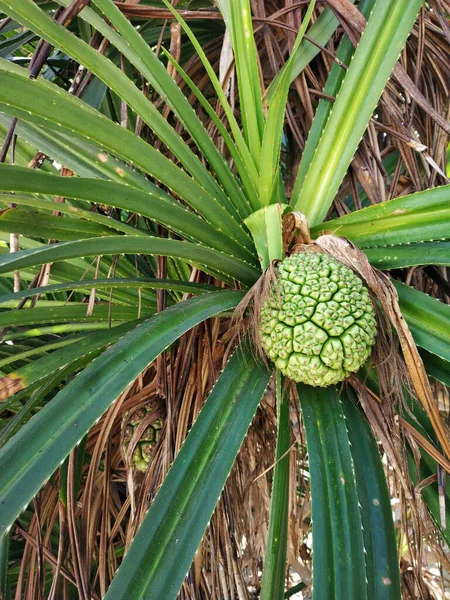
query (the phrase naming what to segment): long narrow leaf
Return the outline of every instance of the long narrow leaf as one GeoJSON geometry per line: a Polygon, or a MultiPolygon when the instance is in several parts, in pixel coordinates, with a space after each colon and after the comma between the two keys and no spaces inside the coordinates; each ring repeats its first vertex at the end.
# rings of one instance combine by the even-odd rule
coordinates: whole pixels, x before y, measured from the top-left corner
{"type": "Polygon", "coordinates": [[[187,242],[162,238],[131,236],[109,236],[105,238],[98,238],[57,244],[0,256],[0,273],[5,273],[50,262],[89,256],[125,254],[149,254],[176,257],[198,266],[203,265],[222,272],[227,276],[238,280],[248,285],[252,285],[258,277],[260,273],[257,268],[236,258],[202,246],[187,242]]]}
{"type": "Polygon", "coordinates": [[[175,281],[159,279],[143,278],[110,278],[108,279],[93,279],[56,284],[42,287],[29,289],[18,292],[0,295],[0,304],[8,302],[17,302],[24,298],[28,298],[38,295],[52,294],[58,292],[70,290],[76,290],[89,291],[93,288],[99,289],[104,288],[145,288],[171,290],[191,294],[200,294],[209,291],[214,291],[218,289],[208,284],[199,284],[186,281],[175,281]]]}
{"type": "MultiPolygon", "coordinates": [[[[139,317],[138,306],[122,306],[112,305],[106,302],[96,304],[92,314],[87,315],[86,304],[77,304],[73,302],[68,303],[64,301],[60,303],[56,301],[40,301],[39,306],[32,308],[19,310],[6,310],[0,311],[0,327],[36,325],[54,323],[101,321],[117,323],[134,320],[139,317]]],[[[147,317],[155,312],[154,307],[149,308],[144,305],[141,309],[141,313],[143,317],[147,317]]]]}
{"type": "Polygon", "coordinates": [[[241,242],[245,246],[251,248],[251,241],[237,221],[228,213],[226,209],[199,184],[161,153],[126,129],[114,123],[86,104],[54,85],[44,80],[30,80],[27,75],[27,71],[0,59],[0,69],[2,80],[0,88],[0,109],[12,115],[56,129],[63,128],[89,140],[93,140],[117,156],[130,161],[150,174],[173,190],[212,224],[241,242]]]}
{"type": "Polygon", "coordinates": [[[417,345],[449,362],[450,360],[450,347],[448,341],[450,338],[450,306],[415,289],[400,283],[393,280],[395,286],[399,297],[401,311],[409,326],[413,335],[417,345]]]}
{"type": "MultiPolygon", "coordinates": [[[[255,168],[247,147],[242,136],[240,149],[238,149],[226,127],[219,116],[215,111],[208,100],[183,69],[164,47],[162,50],[168,59],[189,87],[199,101],[205,111],[211,119],[222,137],[233,159],[236,170],[246,191],[248,199],[245,207],[241,207],[241,214],[249,214],[251,206],[255,210],[259,208],[260,204],[256,184],[258,180],[258,174],[255,168]]],[[[222,95],[223,92],[218,82],[222,95]]]]}
{"type": "Polygon", "coordinates": [[[166,348],[184,333],[200,322],[222,311],[234,308],[242,297],[241,293],[222,291],[194,298],[170,308],[141,324],[96,360],[71,382],[9,441],[0,451],[0,503],[2,507],[0,519],[0,530],[2,534],[10,527],[15,519],[54,471],[95,422],[138,375],[166,348]]]}
{"type": "Polygon", "coordinates": [[[289,483],[290,471],[290,458],[289,454],[290,438],[289,394],[283,393],[281,374],[277,370],[276,381],[278,427],[274,474],[272,488],[268,534],[261,589],[261,600],[283,600],[286,574],[286,562],[288,538],[289,483]]]}
{"type": "Polygon", "coordinates": [[[450,387],[450,362],[439,357],[424,350],[423,349],[420,353],[422,359],[424,363],[425,368],[429,377],[431,377],[449,387],[450,387]]]}
{"type": "MultiPolygon", "coordinates": [[[[326,7],[321,13],[308,31],[308,36],[303,40],[294,56],[294,63],[291,75],[291,82],[296,78],[321,50],[321,46],[325,46],[333,35],[340,24],[330,7],[326,7]]],[[[279,79],[281,78],[286,67],[284,66],[280,71],[272,82],[269,88],[269,98],[278,84],[279,79]]],[[[353,4],[354,0],[350,0],[353,4]]]]}
{"type": "MultiPolygon", "coordinates": [[[[2,379],[2,397],[8,397],[23,389],[33,387],[44,380],[54,372],[75,364],[83,357],[89,362],[102,351],[138,325],[140,321],[134,320],[113,328],[108,327],[106,331],[88,332],[76,344],[56,350],[21,367],[9,373],[6,379],[2,379]]],[[[35,329],[31,331],[35,340],[38,333],[35,329]]],[[[77,324],[77,335],[80,335],[81,325],[77,324]]]]}
{"type": "Polygon", "coordinates": [[[360,600],[367,598],[365,555],[362,526],[357,489],[349,439],[344,416],[335,386],[324,389],[303,385],[298,387],[306,435],[309,459],[311,486],[313,549],[314,595],[319,599],[332,598],[338,600],[353,598],[360,600]]]}
{"type": "Polygon", "coordinates": [[[53,20],[31,0],[23,0],[18,4],[13,0],[0,0],[0,8],[8,15],[14,18],[52,44],[61,49],[84,65],[103,81],[127,103],[171,150],[175,154],[197,182],[214,198],[220,199],[220,203],[231,211],[233,206],[218,184],[214,180],[197,157],[180,136],[157,109],[122,71],[111,61],[82,40],[70,34],[68,30],[53,20]]]}
{"type": "Polygon", "coordinates": [[[269,380],[270,374],[255,362],[250,349],[244,348],[236,352],[224,370],[200,413],[160,489],[106,595],[104,600],[114,600],[118,598],[138,598],[144,600],[174,600],[192,561],[239,449],[269,380]]]}
{"type": "MultiPolygon", "coordinates": [[[[17,166],[27,166],[36,155],[37,150],[36,147],[31,144],[20,136],[16,135],[14,147],[14,161],[17,166]]],[[[6,139],[12,120],[12,118],[0,112],[0,138],[6,139]]],[[[41,169],[45,172],[57,173],[56,167],[49,161],[44,161],[41,166],[41,169]]],[[[15,132],[17,135],[18,129],[18,122],[16,122],[15,132]]],[[[9,152],[9,156],[11,156],[11,152],[9,152]]]]}
{"type": "MultiPolygon", "coordinates": [[[[260,180],[259,191],[261,204],[265,206],[270,203],[279,180],[280,168],[280,155],[284,121],[293,65],[294,56],[302,40],[313,11],[315,7],[315,0],[312,0],[305,15],[296,38],[291,55],[287,62],[284,70],[270,99],[262,141],[260,180]]],[[[278,198],[282,203],[285,198],[278,198]]]]}
{"type": "Polygon", "coordinates": [[[172,109],[197,144],[233,203],[240,211],[241,217],[247,216],[248,210],[245,197],[232,172],[220,153],[200,120],[192,109],[187,99],[149,45],[128,20],[113,3],[108,0],[95,0],[94,4],[101,10],[113,27],[108,26],[105,22],[100,20],[94,11],[90,11],[92,24],[101,26],[103,35],[113,43],[148,80],[172,109]],[[122,35],[119,37],[115,29],[122,35]]]}
{"type": "Polygon", "coordinates": [[[10,592],[8,573],[9,552],[10,538],[10,534],[3,534],[0,538],[0,597],[4,598],[4,600],[10,600],[11,597],[10,592]]]}
{"type": "MultiPolygon", "coordinates": [[[[5,232],[21,234],[33,237],[48,239],[52,238],[62,241],[76,240],[98,236],[117,235],[117,230],[108,228],[95,223],[79,219],[64,219],[58,216],[16,208],[7,208],[0,211],[0,230],[5,232]]],[[[58,208],[55,202],[55,210],[58,208]]]]}
{"type": "Polygon", "coordinates": [[[450,241],[442,241],[438,242],[426,242],[407,244],[394,244],[389,246],[369,248],[365,249],[365,253],[372,264],[379,269],[385,270],[412,266],[425,265],[433,265],[450,266],[450,241]]]}
{"type": "Polygon", "coordinates": [[[361,513],[366,561],[366,571],[369,596],[381,600],[401,600],[399,565],[390,498],[386,482],[386,478],[378,447],[369,426],[354,403],[354,399],[344,391],[341,395],[342,406],[345,416],[355,470],[356,483],[361,513]]]}
{"type": "MultiPolygon", "coordinates": [[[[94,235],[95,231],[100,231],[104,230],[104,235],[113,233],[117,235],[118,231],[132,235],[139,235],[146,236],[148,233],[114,219],[89,210],[84,210],[77,207],[66,204],[58,203],[33,197],[2,193],[0,196],[0,205],[5,206],[10,206],[13,202],[17,206],[26,206],[36,209],[42,209],[42,213],[35,213],[30,211],[29,214],[35,215],[39,215],[36,220],[42,220],[50,216],[48,211],[56,211],[79,219],[66,219],[63,224],[59,216],[49,220],[62,228],[72,228],[75,230],[82,227],[81,231],[86,231],[89,225],[84,221],[92,221],[98,224],[96,229],[91,227],[91,235],[94,235]],[[84,219],[80,225],[79,220],[84,219]]],[[[41,228],[36,226],[34,234],[31,226],[29,231],[16,232],[25,235],[44,238],[48,237],[63,240],[53,233],[49,236],[45,234],[39,235],[41,228]]],[[[14,215],[9,210],[8,221],[14,220],[14,215]]],[[[5,228],[2,230],[11,232],[16,230],[10,229],[5,228]]],[[[20,210],[16,213],[22,215],[26,211],[20,210]]],[[[2,168],[0,165],[0,181],[2,178],[2,168]]],[[[2,213],[2,219],[5,219],[5,213],[2,213]]],[[[21,167],[14,167],[13,170],[15,171],[21,167]]],[[[31,171],[31,169],[24,169],[24,171],[31,171]]],[[[45,227],[45,221],[41,224],[45,227]]]]}
{"type": "Polygon", "coordinates": [[[257,58],[257,53],[253,30],[251,14],[251,8],[249,0],[231,0],[229,4],[232,40],[238,81],[241,114],[245,138],[257,169],[260,169],[260,156],[262,139],[264,128],[264,119],[261,88],[257,58]]]}
{"type": "MultiPolygon", "coordinates": [[[[238,150],[242,158],[243,163],[248,171],[248,175],[254,186],[256,186],[258,181],[258,171],[249,148],[242,134],[232,108],[222,88],[222,85],[204,51],[198,41],[195,37],[191,29],[174,8],[166,1],[167,7],[181,25],[188,36],[196,51],[208,75],[223,109],[238,150]]],[[[259,204],[253,206],[254,210],[259,207],[259,204]]]]}
{"type": "MultiPolygon", "coordinates": [[[[18,121],[15,128],[19,140],[24,140],[34,147],[27,160],[22,166],[26,166],[38,150],[75,173],[84,177],[108,179],[120,182],[145,191],[156,192],[161,190],[130,165],[117,159],[92,143],[76,138],[71,134],[65,134],[61,131],[52,130],[29,122],[18,121]]],[[[0,112],[0,123],[7,125],[5,134],[11,123],[11,116],[0,112]]],[[[48,171],[49,161],[45,161],[40,170],[48,171]]],[[[56,168],[51,171],[56,174],[56,168]]]]}
{"type": "MultiPolygon", "coordinates": [[[[32,356],[37,357],[33,360],[46,355],[49,351],[68,346],[75,342],[80,341],[89,334],[82,333],[72,336],[68,336],[59,341],[51,343],[44,343],[36,347],[30,349],[26,349],[13,355],[0,360],[0,369],[2,370],[10,364],[16,361],[22,361],[32,356]]],[[[14,344],[13,347],[20,348],[20,344],[14,344]]],[[[37,341],[33,338],[33,342],[37,341]]]]}
{"type": "MultiPolygon", "coordinates": [[[[292,197],[296,198],[299,194],[324,128],[332,108],[333,104],[328,98],[321,98],[317,107],[311,127],[309,130],[306,144],[301,159],[296,178],[294,188],[292,193],[292,197]]],[[[345,70],[339,63],[335,62],[332,67],[328,75],[325,87],[323,91],[327,96],[336,97],[338,93],[345,75],[345,70]]],[[[345,36],[340,45],[337,54],[337,59],[345,65],[349,64],[354,53],[354,48],[349,38],[345,36]]],[[[359,2],[358,8],[365,17],[367,18],[374,6],[376,0],[363,0],[359,2]]],[[[321,20],[327,19],[327,13],[330,9],[326,8],[321,14],[309,31],[309,35],[313,36],[313,29],[317,27],[321,20]]],[[[294,56],[294,65],[300,53],[298,51],[294,56]]],[[[337,27],[337,22],[334,16],[328,20],[333,21],[337,27]]],[[[298,65],[296,69],[292,67],[292,71],[298,73],[298,65]]],[[[271,84],[270,93],[275,85],[271,84]]],[[[305,44],[305,39],[301,44],[305,44]]],[[[283,72],[286,68],[287,67],[283,67],[283,72]]]]}
{"type": "MultiPolygon", "coordinates": [[[[250,261],[255,260],[251,253],[234,240],[187,209],[168,195],[160,191],[153,193],[140,191],[118,183],[91,179],[87,178],[65,177],[43,173],[33,169],[26,169],[4,165],[0,165],[0,190],[55,195],[109,205],[148,217],[191,240],[201,242],[210,247],[230,253],[236,256],[240,255],[250,261]]],[[[104,218],[97,221],[106,224],[109,219],[104,218]]],[[[68,212],[76,213],[76,209],[68,208],[68,212]]],[[[128,226],[127,233],[134,229],[128,226]]]]}
{"type": "Polygon", "coordinates": [[[273,260],[282,260],[284,255],[283,241],[282,236],[282,223],[283,211],[289,207],[285,204],[273,204],[260,208],[244,220],[253,237],[258,255],[259,260],[262,270],[265,270],[273,260]]]}
{"type": "Polygon", "coordinates": [[[327,222],[312,228],[312,234],[325,233],[332,233],[349,238],[361,248],[368,248],[385,245],[438,240],[450,237],[450,184],[406,196],[401,197],[366,208],[327,222]]]}
{"type": "Polygon", "coordinates": [[[373,112],[417,16],[422,0],[399,0],[395,2],[377,0],[334,105],[309,168],[302,187],[298,195],[292,198],[292,204],[306,215],[311,225],[316,225],[323,220],[336,194],[373,112]]]}

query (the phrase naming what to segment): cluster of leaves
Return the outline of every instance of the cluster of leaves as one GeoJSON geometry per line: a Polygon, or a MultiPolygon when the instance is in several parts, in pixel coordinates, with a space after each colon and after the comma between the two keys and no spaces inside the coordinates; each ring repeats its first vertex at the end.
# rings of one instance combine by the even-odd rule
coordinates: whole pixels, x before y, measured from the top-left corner
{"type": "MultiPolygon", "coordinates": [[[[31,598],[176,598],[208,598],[220,594],[246,598],[253,584],[263,599],[284,597],[287,563],[303,575],[300,587],[308,585],[308,569],[299,563],[299,543],[313,527],[314,591],[318,598],[399,598],[400,580],[388,491],[378,449],[367,419],[392,462],[407,506],[417,518],[413,482],[425,501],[434,533],[450,541],[433,474],[449,467],[427,415],[414,397],[404,411],[393,395],[381,398],[375,370],[341,390],[300,387],[285,394],[282,380],[257,359],[245,340],[238,346],[230,326],[230,315],[273,258],[282,258],[280,204],[305,213],[314,238],[324,231],[345,236],[363,250],[371,264],[392,274],[402,309],[441,402],[450,379],[450,309],[443,300],[450,298],[446,270],[450,263],[450,187],[444,171],[449,127],[446,116],[449,40],[446,1],[380,0],[310,2],[299,6],[234,0],[177,12],[170,5],[74,0],[0,0],[0,130],[4,139],[0,159],[0,241],[2,416],[0,463],[0,594],[31,598]],[[164,420],[146,475],[136,472],[122,449],[126,414],[150,403],[154,408],[138,426],[129,454],[152,419],[164,420]],[[290,428],[301,408],[309,459],[300,428],[290,428]],[[304,511],[312,497],[312,520],[304,511]],[[257,575],[264,557],[262,584],[257,575]],[[356,395],[366,416],[355,406],[356,395]]],[[[410,551],[420,563],[423,531],[417,525],[410,551]]]]}

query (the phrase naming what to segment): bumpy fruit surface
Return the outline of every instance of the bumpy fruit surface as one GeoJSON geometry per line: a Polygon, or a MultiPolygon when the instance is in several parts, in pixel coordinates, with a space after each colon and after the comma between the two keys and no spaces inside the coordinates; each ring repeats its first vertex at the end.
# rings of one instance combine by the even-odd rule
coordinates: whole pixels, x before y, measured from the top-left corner
{"type": "Polygon", "coordinates": [[[273,287],[261,310],[261,338],[263,349],[283,374],[295,381],[315,386],[325,387],[343,380],[352,372],[357,371],[368,358],[376,338],[376,324],[373,304],[367,289],[360,278],[350,269],[325,253],[317,252],[295,253],[282,261],[277,267],[277,289],[273,287]]]}
{"type": "MultiPolygon", "coordinates": [[[[160,431],[162,426],[162,419],[158,418],[148,425],[142,434],[139,441],[136,446],[132,456],[132,462],[135,468],[142,472],[146,471],[150,463],[154,448],[159,438],[160,431]]],[[[136,430],[139,425],[151,410],[153,410],[154,404],[151,402],[146,405],[126,414],[122,423],[123,432],[122,437],[122,443],[124,455],[126,455],[129,444],[134,435],[136,430]]]]}

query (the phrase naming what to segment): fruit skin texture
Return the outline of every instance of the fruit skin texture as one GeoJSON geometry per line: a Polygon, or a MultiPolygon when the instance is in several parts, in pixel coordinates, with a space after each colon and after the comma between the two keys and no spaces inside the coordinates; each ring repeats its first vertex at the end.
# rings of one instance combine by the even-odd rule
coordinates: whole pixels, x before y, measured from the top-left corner
{"type": "Polygon", "coordinates": [[[265,352],[283,374],[296,382],[302,382],[313,386],[324,387],[338,383],[360,368],[369,356],[376,337],[376,325],[374,307],[368,291],[359,277],[350,269],[327,254],[320,252],[305,251],[286,258],[276,267],[277,286],[273,286],[261,309],[260,322],[261,343],[265,352]]]}
{"type": "MultiPolygon", "coordinates": [[[[136,446],[131,459],[134,467],[141,472],[146,472],[151,460],[154,449],[159,438],[160,431],[162,426],[162,418],[157,418],[150,423],[143,432],[136,446]]],[[[122,448],[124,457],[126,456],[128,447],[132,439],[137,428],[143,420],[154,408],[154,402],[149,401],[146,405],[142,406],[131,412],[126,413],[122,422],[122,448]]]]}

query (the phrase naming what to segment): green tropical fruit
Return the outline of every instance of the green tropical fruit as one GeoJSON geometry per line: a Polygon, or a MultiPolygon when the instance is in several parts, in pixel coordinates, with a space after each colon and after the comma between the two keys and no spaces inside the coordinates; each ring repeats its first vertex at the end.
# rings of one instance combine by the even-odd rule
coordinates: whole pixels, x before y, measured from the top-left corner
{"type": "Polygon", "coordinates": [[[261,308],[260,331],[262,346],[267,355],[281,372],[292,380],[314,386],[325,387],[343,380],[352,372],[357,371],[369,357],[376,335],[376,324],[373,304],[368,291],[363,282],[352,270],[327,254],[320,252],[307,251],[294,254],[280,262],[276,268],[277,285],[273,285],[261,308]]]}
{"type": "MultiPolygon", "coordinates": [[[[150,463],[154,448],[159,438],[160,431],[162,426],[162,418],[157,418],[148,425],[142,434],[133,452],[132,458],[132,462],[135,468],[142,472],[146,471],[150,463]]],[[[138,408],[131,412],[126,414],[122,422],[122,447],[124,455],[126,455],[128,447],[134,435],[137,428],[143,420],[154,408],[154,402],[151,402],[146,405],[138,408]]]]}

